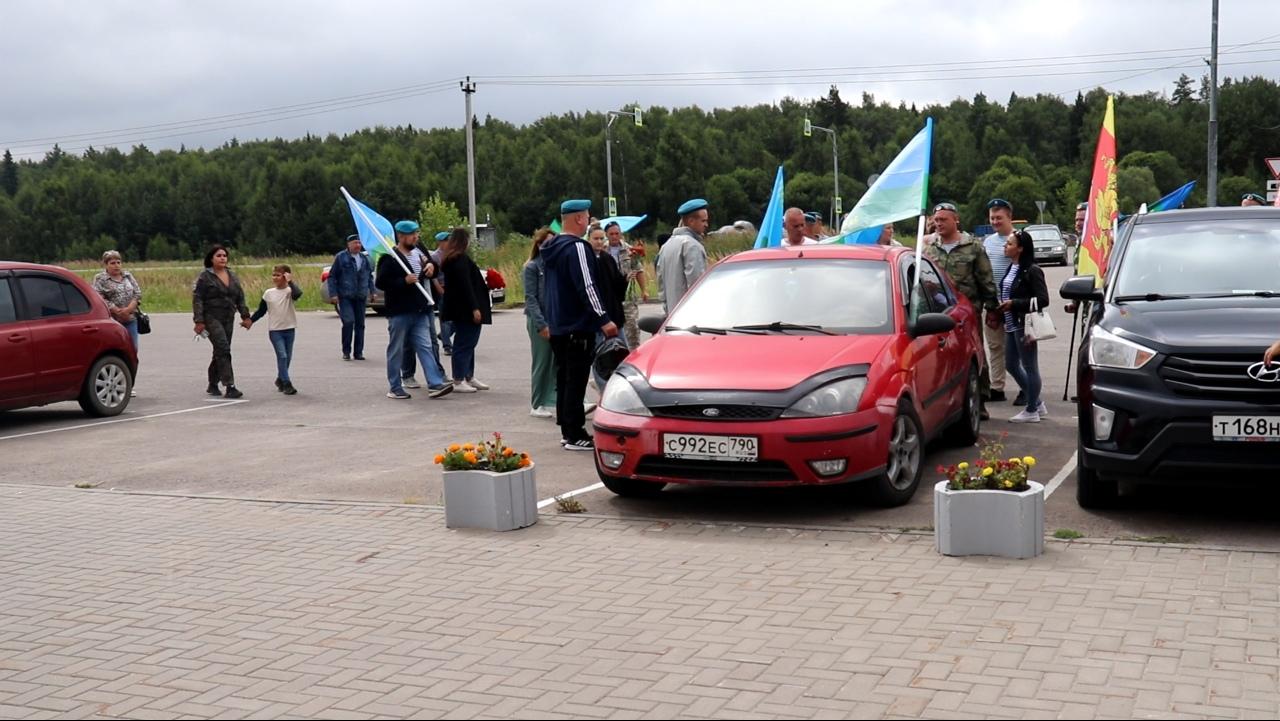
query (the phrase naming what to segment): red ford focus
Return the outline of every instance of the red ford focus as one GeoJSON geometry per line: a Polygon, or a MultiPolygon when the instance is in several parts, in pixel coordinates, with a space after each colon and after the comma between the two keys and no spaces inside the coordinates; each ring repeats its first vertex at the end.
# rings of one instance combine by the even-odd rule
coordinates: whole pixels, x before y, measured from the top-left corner
{"type": "Polygon", "coordinates": [[[689,292],[650,340],[634,351],[608,382],[594,419],[597,470],[605,486],[619,495],[649,495],[670,483],[757,486],[866,482],[873,498],[886,506],[908,503],[920,481],[925,443],[945,432],[958,444],[974,444],[979,428],[978,376],[984,362],[979,318],[972,306],[927,258],[922,260],[920,288],[913,291],[917,263],[912,249],[832,245],[793,250],[771,249],[739,253],[714,266],[689,292]]]}

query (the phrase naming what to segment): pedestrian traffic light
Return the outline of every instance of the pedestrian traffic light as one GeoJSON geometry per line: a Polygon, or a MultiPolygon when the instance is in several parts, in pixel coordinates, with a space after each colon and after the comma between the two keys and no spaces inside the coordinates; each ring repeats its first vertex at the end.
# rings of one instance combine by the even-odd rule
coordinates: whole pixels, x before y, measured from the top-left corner
{"type": "Polygon", "coordinates": [[[608,217],[614,217],[618,215],[617,210],[617,204],[616,197],[610,197],[607,199],[608,211],[608,217]]]}
{"type": "Polygon", "coordinates": [[[842,205],[842,199],[840,196],[836,196],[834,200],[835,208],[835,214],[838,216],[843,214],[842,205]]]}
{"type": "Polygon", "coordinates": [[[637,105],[635,108],[634,116],[635,125],[638,127],[642,127],[642,112],[641,107],[637,105]]]}
{"type": "Polygon", "coordinates": [[[804,137],[811,137],[812,133],[812,127],[810,119],[806,117],[804,120],[804,137]]]}

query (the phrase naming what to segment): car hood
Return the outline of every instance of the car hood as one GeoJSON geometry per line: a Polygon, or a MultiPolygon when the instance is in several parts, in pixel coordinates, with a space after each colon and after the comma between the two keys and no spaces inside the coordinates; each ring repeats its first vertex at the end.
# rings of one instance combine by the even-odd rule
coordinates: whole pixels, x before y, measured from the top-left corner
{"type": "Polygon", "coordinates": [[[651,387],[666,390],[749,390],[766,391],[785,390],[824,370],[841,366],[872,363],[891,339],[890,335],[838,336],[812,335],[706,335],[660,334],[646,342],[628,357],[627,363],[641,372],[651,387]]]}
{"type": "Polygon", "coordinates": [[[1280,334],[1280,299],[1247,297],[1241,298],[1171,300],[1151,302],[1133,302],[1109,305],[1102,323],[1103,327],[1130,339],[1158,346],[1155,350],[1168,351],[1181,348],[1205,351],[1237,352],[1271,345],[1280,334]]]}

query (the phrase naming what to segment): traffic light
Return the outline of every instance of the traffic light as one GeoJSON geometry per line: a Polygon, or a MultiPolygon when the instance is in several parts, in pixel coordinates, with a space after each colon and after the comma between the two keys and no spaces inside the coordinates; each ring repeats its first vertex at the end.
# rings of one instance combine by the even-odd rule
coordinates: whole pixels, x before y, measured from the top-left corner
{"type": "Polygon", "coordinates": [[[607,197],[608,213],[608,217],[612,217],[617,216],[617,201],[616,197],[607,197]]]}
{"type": "Polygon", "coordinates": [[[840,196],[836,196],[834,200],[835,208],[835,214],[838,216],[843,215],[842,204],[842,199],[840,196]]]}
{"type": "Polygon", "coordinates": [[[812,133],[812,127],[810,119],[806,117],[804,120],[804,137],[811,137],[812,133]]]}
{"type": "Polygon", "coordinates": [[[635,108],[634,119],[636,127],[642,127],[642,111],[641,107],[637,105],[635,108]]]}

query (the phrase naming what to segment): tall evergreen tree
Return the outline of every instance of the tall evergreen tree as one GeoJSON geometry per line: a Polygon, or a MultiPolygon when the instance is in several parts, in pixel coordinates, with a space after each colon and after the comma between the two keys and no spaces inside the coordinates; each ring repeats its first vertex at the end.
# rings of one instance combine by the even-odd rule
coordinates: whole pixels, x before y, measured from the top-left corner
{"type": "Polygon", "coordinates": [[[10,151],[7,148],[3,156],[3,162],[0,166],[0,187],[7,195],[11,197],[16,195],[18,190],[18,179],[16,162],[14,162],[10,151]]]}

